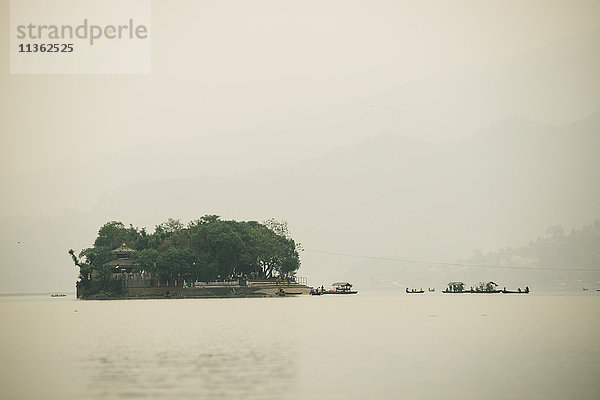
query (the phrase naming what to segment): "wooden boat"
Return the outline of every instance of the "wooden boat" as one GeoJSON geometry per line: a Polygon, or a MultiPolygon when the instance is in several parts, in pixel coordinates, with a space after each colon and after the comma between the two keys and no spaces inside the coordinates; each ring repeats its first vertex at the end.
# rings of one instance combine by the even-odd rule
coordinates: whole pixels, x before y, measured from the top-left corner
{"type": "Polygon", "coordinates": [[[53,297],[66,297],[66,294],[58,293],[54,293],[49,296],[53,297]]]}
{"type": "Polygon", "coordinates": [[[523,290],[519,289],[516,291],[507,290],[504,288],[501,290],[497,288],[497,284],[493,282],[481,282],[476,286],[469,289],[464,289],[464,283],[460,282],[450,282],[445,290],[442,291],[442,293],[447,293],[454,294],[458,293],[477,294],[494,294],[498,293],[513,294],[528,294],[530,290],[528,286],[523,290]]]}
{"type": "Polygon", "coordinates": [[[497,284],[491,281],[489,282],[479,282],[476,287],[471,287],[470,290],[465,290],[463,282],[452,282],[448,284],[448,288],[442,293],[459,293],[482,294],[490,294],[501,293],[501,290],[497,289],[496,290],[497,284]]]}
{"type": "Polygon", "coordinates": [[[357,294],[357,291],[355,291],[351,290],[351,289],[353,285],[347,282],[336,282],[331,285],[335,288],[332,290],[328,290],[322,291],[322,294],[357,294]]]}
{"type": "Polygon", "coordinates": [[[504,288],[501,292],[501,293],[506,294],[528,294],[530,291],[528,287],[528,286],[524,289],[526,290],[521,290],[520,287],[517,291],[513,291],[507,290],[504,288]]]}
{"type": "Polygon", "coordinates": [[[359,292],[355,291],[340,291],[332,290],[329,290],[325,291],[321,294],[356,294],[359,292]]]}
{"type": "Polygon", "coordinates": [[[423,293],[424,293],[424,290],[422,289],[419,290],[413,289],[409,291],[408,287],[407,289],[406,287],[406,293],[412,294],[423,293]]]}
{"type": "Polygon", "coordinates": [[[502,290],[495,289],[489,290],[480,290],[474,289],[476,290],[471,290],[466,292],[466,293],[479,294],[489,294],[502,293],[502,290]]]}
{"type": "Polygon", "coordinates": [[[450,293],[454,294],[457,293],[465,293],[469,292],[464,289],[465,284],[462,282],[449,282],[446,289],[441,291],[443,292],[441,293],[450,293]]]}
{"type": "Polygon", "coordinates": [[[482,294],[488,294],[499,293],[502,291],[496,288],[498,286],[495,282],[491,281],[489,282],[479,282],[474,289],[472,287],[471,289],[471,293],[482,294]]]}
{"type": "Polygon", "coordinates": [[[281,287],[276,293],[277,296],[283,296],[281,297],[288,296],[293,296],[302,295],[302,292],[294,292],[284,291],[281,287]]]}
{"type": "Polygon", "coordinates": [[[465,284],[462,282],[450,282],[445,290],[442,291],[442,293],[458,294],[458,293],[477,294],[488,294],[501,293],[502,291],[496,288],[497,284],[493,282],[480,282],[475,288],[465,289],[465,284]]]}

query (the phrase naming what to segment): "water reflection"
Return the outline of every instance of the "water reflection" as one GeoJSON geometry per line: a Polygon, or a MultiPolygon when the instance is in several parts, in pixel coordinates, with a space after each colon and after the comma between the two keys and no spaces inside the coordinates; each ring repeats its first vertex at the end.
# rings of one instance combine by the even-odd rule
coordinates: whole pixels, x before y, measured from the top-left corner
{"type": "MultiPolygon", "coordinates": [[[[92,352],[84,352],[79,360],[80,369],[88,372],[86,390],[92,398],[105,399],[137,398],[170,399],[210,398],[215,399],[257,399],[282,398],[282,393],[291,393],[295,388],[297,351],[292,320],[281,320],[274,326],[270,317],[258,312],[246,314],[246,318],[230,319],[226,316],[218,321],[204,318],[196,320],[188,318],[185,327],[179,325],[178,317],[170,318],[166,324],[172,328],[140,331],[132,335],[125,334],[130,330],[125,327],[113,332],[103,330],[92,352]]],[[[227,302],[223,310],[223,304],[212,303],[227,316],[227,302]]],[[[196,313],[190,307],[186,312],[196,313]]],[[[266,302],[266,312],[270,308],[266,302]]],[[[164,306],[172,307],[173,303],[164,306]]]]}

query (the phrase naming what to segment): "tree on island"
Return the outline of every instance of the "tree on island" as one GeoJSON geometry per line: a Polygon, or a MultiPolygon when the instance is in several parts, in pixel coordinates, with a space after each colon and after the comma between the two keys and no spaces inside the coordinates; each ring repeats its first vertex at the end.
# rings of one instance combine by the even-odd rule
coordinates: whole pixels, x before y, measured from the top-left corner
{"type": "Polygon", "coordinates": [[[222,220],[217,215],[206,215],[185,225],[180,220],[170,219],[156,226],[154,233],[148,233],[145,228],[127,227],[120,221],[109,221],[101,227],[93,246],[81,251],[78,258],[73,250],[68,250],[75,264],[80,268],[80,280],[83,284],[91,280],[109,281],[113,272],[108,263],[116,258],[114,250],[125,244],[136,252],[132,254],[132,259],[137,265],[136,272],[151,272],[161,281],[185,280],[190,281],[204,281],[234,279],[245,277],[260,279],[283,278],[293,277],[300,266],[299,253],[302,247],[290,237],[286,223],[272,219],[262,223],[251,221],[222,220]]]}

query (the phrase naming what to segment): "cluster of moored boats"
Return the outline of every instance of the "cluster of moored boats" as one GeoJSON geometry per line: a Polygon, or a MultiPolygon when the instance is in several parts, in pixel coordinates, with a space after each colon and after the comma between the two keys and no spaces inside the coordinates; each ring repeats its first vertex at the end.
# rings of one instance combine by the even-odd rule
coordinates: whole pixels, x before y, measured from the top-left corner
{"type": "Polygon", "coordinates": [[[314,295],[337,294],[356,294],[359,292],[351,289],[353,285],[347,282],[337,282],[332,284],[333,289],[325,289],[324,286],[319,287],[310,289],[310,295],[314,295]]]}
{"type": "MultiPolygon", "coordinates": [[[[406,293],[422,293],[426,292],[421,288],[422,289],[410,289],[406,288],[406,293]]],[[[428,292],[435,292],[435,288],[428,288],[428,292]]]]}
{"type": "MultiPolygon", "coordinates": [[[[351,290],[353,285],[347,282],[337,282],[332,284],[332,289],[325,289],[324,286],[319,287],[315,288],[311,287],[309,294],[312,295],[339,294],[355,294],[359,293],[355,290],[351,290]]],[[[289,289],[280,288],[274,295],[283,297],[288,296],[293,296],[302,295],[304,292],[295,292],[289,289]]]]}
{"type": "MultiPolygon", "coordinates": [[[[446,289],[441,291],[444,293],[450,293],[454,294],[461,293],[486,294],[498,293],[509,294],[527,294],[531,291],[527,285],[524,289],[519,288],[516,290],[507,290],[505,286],[503,289],[498,289],[498,285],[494,282],[490,281],[491,282],[479,282],[478,284],[467,289],[463,282],[449,282],[446,289]]],[[[410,289],[406,288],[406,293],[412,294],[417,293],[424,293],[424,289],[410,289]]],[[[428,288],[428,292],[434,292],[436,288],[428,288]]]]}

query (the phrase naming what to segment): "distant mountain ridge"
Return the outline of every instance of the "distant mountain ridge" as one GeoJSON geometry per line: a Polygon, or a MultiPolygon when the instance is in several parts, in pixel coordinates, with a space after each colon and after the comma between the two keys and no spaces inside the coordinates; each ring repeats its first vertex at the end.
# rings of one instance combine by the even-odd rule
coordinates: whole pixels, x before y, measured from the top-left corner
{"type": "Polygon", "coordinates": [[[600,113],[583,122],[556,127],[515,120],[504,121],[481,133],[459,141],[439,144],[420,141],[392,134],[379,135],[356,146],[336,149],[322,156],[280,169],[230,177],[170,179],[139,184],[105,196],[94,212],[128,215],[145,220],[153,217],[141,211],[140,204],[154,203],[153,213],[166,213],[161,204],[180,210],[185,215],[198,208],[233,217],[251,215],[259,218],[273,216],[286,219],[303,244],[308,248],[361,252],[389,256],[425,257],[435,260],[456,260],[478,248],[486,251],[503,246],[521,243],[551,225],[578,226],[600,215],[600,165],[597,161],[596,149],[600,148],[600,113]]]}
{"type": "Polygon", "coordinates": [[[346,272],[349,279],[360,284],[363,288],[398,291],[407,287],[433,287],[441,289],[450,281],[463,281],[470,287],[481,281],[495,281],[502,287],[518,287],[531,286],[535,292],[543,291],[580,291],[584,288],[595,290],[600,288],[600,219],[579,229],[573,229],[567,235],[561,226],[553,226],[547,229],[544,235],[524,245],[515,248],[509,247],[484,254],[478,250],[471,257],[444,264],[431,263],[426,260],[408,262],[399,260],[364,260],[346,272]]]}
{"type": "Polygon", "coordinates": [[[514,267],[521,267],[562,270],[590,270],[600,272],[600,219],[579,229],[573,229],[570,233],[566,234],[560,225],[548,228],[544,236],[531,241],[526,245],[515,248],[509,247],[485,254],[477,254],[463,261],[466,263],[514,267]]]}
{"type": "MultiPolygon", "coordinates": [[[[143,181],[106,192],[89,211],[65,213],[61,218],[4,218],[0,225],[2,263],[13,267],[6,277],[31,276],[28,271],[40,271],[38,283],[44,285],[46,273],[57,279],[46,267],[49,263],[56,272],[69,263],[64,248],[87,248],[93,238],[85,239],[104,220],[124,220],[140,226],[152,226],[173,215],[185,221],[200,213],[209,213],[235,219],[265,220],[272,217],[288,221],[291,232],[306,249],[378,256],[452,262],[478,250],[484,253],[509,246],[518,246],[553,225],[562,225],[567,229],[584,225],[600,215],[600,167],[597,151],[600,146],[600,112],[584,120],[557,127],[514,119],[502,121],[475,135],[449,143],[433,143],[393,134],[379,135],[354,146],[335,149],[325,154],[284,167],[219,177],[190,177],[186,175],[143,181]],[[24,253],[15,244],[17,240],[26,242],[40,256],[33,260],[22,259],[24,253]],[[61,236],[54,233],[67,226],[75,228],[61,236]],[[21,238],[15,238],[15,232],[20,232],[21,238]]],[[[324,281],[344,279],[350,270],[357,281],[367,280],[372,263],[361,260],[303,252],[300,275],[324,281]]],[[[65,281],[73,282],[73,272],[69,269],[65,281]]],[[[410,277],[417,270],[408,268],[404,276],[410,277]]]]}

